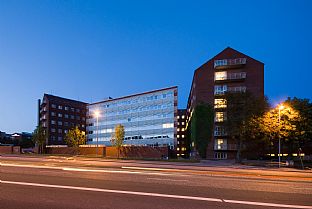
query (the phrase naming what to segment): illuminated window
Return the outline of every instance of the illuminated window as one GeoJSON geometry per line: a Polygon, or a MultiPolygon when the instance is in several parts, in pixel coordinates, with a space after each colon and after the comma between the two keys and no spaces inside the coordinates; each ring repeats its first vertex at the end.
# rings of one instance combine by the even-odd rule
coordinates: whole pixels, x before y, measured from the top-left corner
{"type": "Polygon", "coordinates": [[[221,71],[223,72],[215,72],[215,80],[226,80],[227,78],[227,72],[225,71],[221,71]]]}
{"type": "Polygon", "coordinates": [[[177,127],[177,131],[180,131],[179,127],[178,129],[177,127]]]}
{"type": "Polygon", "coordinates": [[[182,119],[186,118],[185,117],[185,115],[182,115],[182,119]]]}
{"type": "Polygon", "coordinates": [[[182,125],[185,125],[185,122],[182,122],[182,125]]]}
{"type": "Polygon", "coordinates": [[[184,127],[183,129],[182,127],[182,131],[185,131],[184,127]]]}
{"type": "Polygon", "coordinates": [[[180,135],[177,135],[177,138],[180,138],[180,135]]]}
{"type": "Polygon", "coordinates": [[[182,135],[182,138],[186,137],[184,136],[186,135],[182,135]]]}
{"type": "Polygon", "coordinates": [[[179,117],[181,116],[177,116],[177,119],[181,118],[179,117]]]}
{"type": "Polygon", "coordinates": [[[227,147],[227,140],[225,139],[216,139],[215,144],[215,148],[218,150],[225,150],[227,147]]]}
{"type": "Polygon", "coordinates": [[[226,100],[227,99],[215,99],[214,102],[214,107],[217,108],[226,108],[227,107],[226,100]]]}
{"type": "Polygon", "coordinates": [[[167,124],[163,124],[163,128],[173,128],[174,126],[174,124],[172,123],[165,123],[167,124]]]}
{"type": "Polygon", "coordinates": [[[222,122],[226,120],[226,113],[224,112],[216,112],[215,115],[215,122],[222,122]]]}

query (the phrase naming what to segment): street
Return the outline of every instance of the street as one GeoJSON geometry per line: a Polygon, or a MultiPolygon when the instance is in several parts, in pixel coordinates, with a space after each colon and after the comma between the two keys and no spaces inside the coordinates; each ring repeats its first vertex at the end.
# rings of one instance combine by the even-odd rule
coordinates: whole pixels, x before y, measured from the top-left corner
{"type": "Polygon", "coordinates": [[[132,161],[123,163],[113,161],[90,163],[97,160],[85,161],[77,159],[71,160],[64,158],[37,158],[1,157],[1,193],[0,197],[1,207],[5,209],[28,208],[62,208],[66,209],[77,208],[196,208],[312,208],[312,173],[299,174],[301,173],[288,172],[290,176],[282,178],[272,178],[273,174],[261,177],[257,174],[253,176],[242,173],[236,173],[224,171],[222,175],[210,169],[204,172],[195,173],[196,168],[191,170],[179,169],[175,165],[171,165],[174,169],[169,170],[170,165],[160,165],[156,168],[132,161]]]}

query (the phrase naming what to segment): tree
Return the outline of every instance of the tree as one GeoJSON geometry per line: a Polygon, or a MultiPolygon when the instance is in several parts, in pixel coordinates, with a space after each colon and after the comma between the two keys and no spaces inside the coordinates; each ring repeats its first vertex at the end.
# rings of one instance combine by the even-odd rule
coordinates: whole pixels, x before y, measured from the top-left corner
{"type": "Polygon", "coordinates": [[[38,147],[38,153],[41,154],[43,153],[44,146],[46,142],[46,133],[44,129],[40,124],[39,127],[38,125],[32,134],[32,140],[38,147]]]}
{"type": "Polygon", "coordinates": [[[283,103],[283,108],[278,107],[274,108],[267,112],[261,117],[255,120],[255,123],[258,123],[258,130],[263,133],[272,140],[275,141],[282,139],[281,141],[288,145],[289,157],[290,157],[293,151],[294,145],[298,144],[298,140],[304,138],[308,132],[306,129],[310,126],[307,124],[305,124],[307,119],[304,119],[296,109],[292,108],[290,101],[283,103]]]}
{"type": "Polygon", "coordinates": [[[81,145],[82,145],[86,143],[86,136],[84,131],[81,131],[76,125],[76,127],[68,131],[68,132],[65,137],[65,141],[69,147],[74,147],[76,150],[77,153],[80,144],[81,145]]]}
{"type": "Polygon", "coordinates": [[[290,98],[290,97],[284,102],[286,106],[292,107],[295,110],[300,114],[300,120],[293,121],[294,125],[296,126],[297,132],[301,134],[294,134],[296,135],[290,134],[290,136],[288,142],[288,152],[291,153],[296,152],[300,149],[303,149],[305,153],[306,152],[311,153],[312,149],[312,104],[308,99],[290,98]]]}
{"type": "Polygon", "coordinates": [[[210,104],[201,103],[195,106],[190,123],[190,128],[188,128],[188,135],[187,137],[191,142],[194,146],[193,147],[193,151],[197,151],[201,158],[206,158],[207,147],[209,142],[209,139],[210,141],[212,136],[213,120],[213,115],[214,117],[213,109],[210,104]]]}
{"type": "Polygon", "coordinates": [[[123,144],[123,142],[125,134],[124,126],[120,124],[119,124],[115,126],[115,131],[112,138],[112,145],[116,147],[117,149],[117,158],[119,158],[120,153],[120,149],[123,144]]]}
{"type": "Polygon", "coordinates": [[[225,97],[227,104],[227,117],[224,124],[227,132],[228,136],[234,140],[235,140],[237,146],[236,159],[237,162],[241,162],[241,153],[244,147],[246,147],[246,141],[255,138],[255,137],[250,130],[250,125],[253,125],[250,122],[254,117],[262,115],[269,105],[266,97],[256,97],[249,92],[245,92],[235,93],[227,92],[225,97]]]}

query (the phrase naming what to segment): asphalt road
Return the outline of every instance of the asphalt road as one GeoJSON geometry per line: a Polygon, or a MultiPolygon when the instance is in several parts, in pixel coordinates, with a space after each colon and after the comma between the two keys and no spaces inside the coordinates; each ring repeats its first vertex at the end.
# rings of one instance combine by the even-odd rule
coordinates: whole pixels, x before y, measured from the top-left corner
{"type": "Polygon", "coordinates": [[[2,159],[0,171],[1,184],[0,189],[0,208],[6,209],[29,208],[34,209],[39,208],[56,209],[89,208],[166,208],[250,208],[312,208],[312,182],[305,179],[292,180],[278,179],[260,179],[226,175],[218,176],[207,173],[197,173],[185,171],[168,172],[160,170],[151,170],[134,163],[131,168],[105,167],[97,167],[71,163],[64,164],[54,161],[33,161],[22,160],[6,161],[2,159]]]}

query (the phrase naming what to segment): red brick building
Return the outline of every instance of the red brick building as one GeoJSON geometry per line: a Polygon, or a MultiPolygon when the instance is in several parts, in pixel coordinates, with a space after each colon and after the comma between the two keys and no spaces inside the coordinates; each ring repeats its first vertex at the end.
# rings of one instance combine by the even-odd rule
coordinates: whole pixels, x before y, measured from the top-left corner
{"type": "Polygon", "coordinates": [[[215,119],[214,118],[213,135],[209,140],[210,142],[207,149],[207,158],[212,159],[231,159],[235,157],[237,148],[235,143],[229,139],[222,123],[226,120],[227,108],[226,100],[222,96],[226,92],[243,92],[248,91],[257,97],[264,96],[264,64],[248,56],[229,47],[228,47],[204,64],[195,70],[187,106],[187,124],[189,123],[193,112],[196,105],[200,103],[207,103],[214,107],[215,119]]]}
{"type": "Polygon", "coordinates": [[[66,145],[64,138],[67,132],[71,129],[77,126],[81,130],[85,132],[86,130],[86,103],[56,96],[47,94],[44,94],[42,101],[42,103],[39,99],[39,123],[45,130],[47,135],[46,144],[49,145],[66,145]]]}

